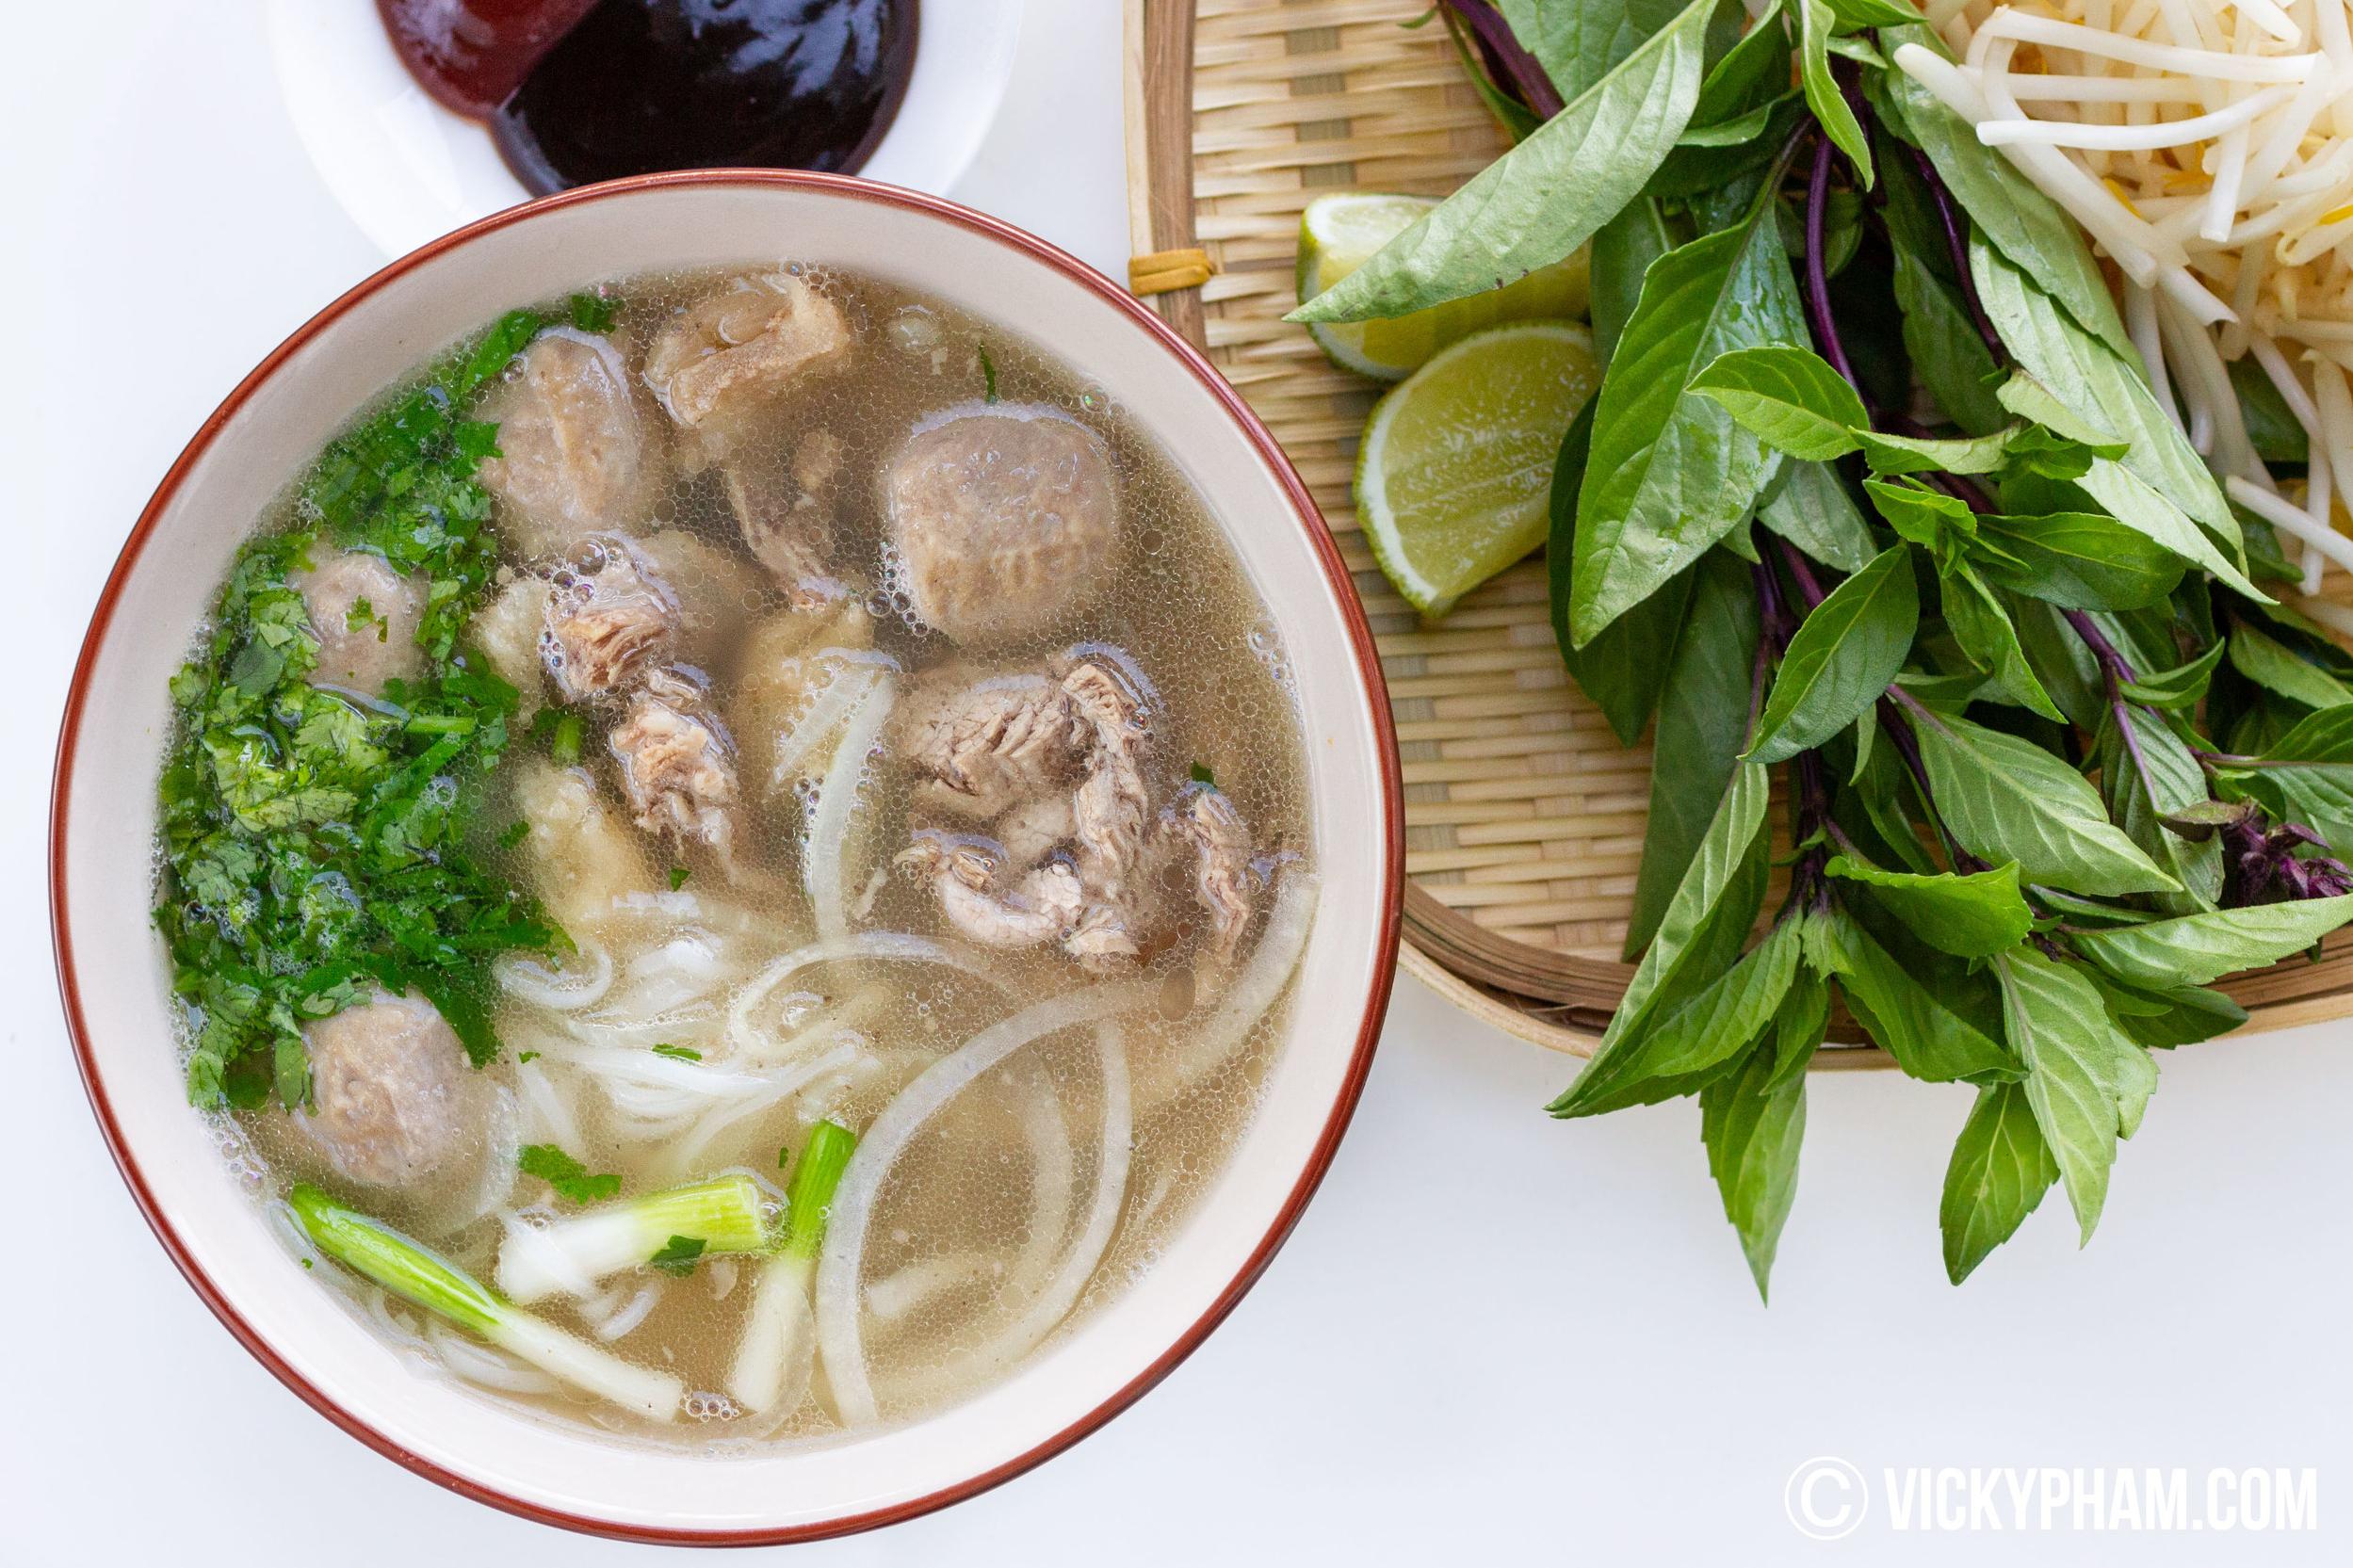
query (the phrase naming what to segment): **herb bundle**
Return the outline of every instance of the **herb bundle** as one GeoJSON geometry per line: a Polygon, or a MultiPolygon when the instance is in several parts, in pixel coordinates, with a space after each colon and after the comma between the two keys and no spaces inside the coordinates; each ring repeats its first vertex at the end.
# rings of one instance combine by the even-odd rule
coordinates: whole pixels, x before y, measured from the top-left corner
{"type": "MultiPolygon", "coordinates": [[[[517,311],[329,447],[300,487],[292,525],[256,539],[238,555],[201,647],[171,683],[177,736],[160,782],[164,861],[158,919],[194,1040],[186,1066],[190,1099],[206,1107],[302,1106],[311,1092],[302,1026],[364,999],[371,984],[425,994],[450,1025],[478,1066],[497,1053],[487,1012],[490,962],[504,950],[550,950],[563,942],[530,900],[470,855],[465,845],[483,780],[504,753],[518,693],[459,651],[459,634],[486,593],[495,563],[488,495],[473,476],[495,448],[495,428],[464,411],[550,317],[517,311]],[[398,572],[425,579],[425,610],[416,633],[428,673],[370,699],[309,684],[321,644],[290,576],[320,541],[380,555],[398,572]]],[[[568,306],[574,320],[606,308],[592,295],[568,306]]]]}
{"type": "MultiPolygon", "coordinates": [[[[2235,509],[2150,384],[2099,267],[2074,223],[1886,55],[1904,42],[1944,51],[1912,8],[1891,0],[1787,0],[1753,23],[1726,0],[1450,0],[1440,10],[1476,83],[1517,145],[1292,319],[1391,317],[1505,283],[1591,244],[1592,326],[1607,372],[1565,440],[1552,482],[1551,611],[1564,659],[1624,743],[1652,732],[1651,809],[1626,951],[1641,962],[1593,1059],[1550,1109],[1565,1118],[1696,1094],[1708,1159],[1761,1293],[1794,1189],[1809,1063],[1840,1008],[1910,1076],[1976,1086],[1948,1172],[1940,1216],[1946,1270],[1957,1284],[2060,1185],[2086,1239],[2158,1077],[2151,1052],[2212,1037],[2246,1017],[2212,982],[2294,955],[2353,916],[2353,881],[2329,846],[2353,843],[2353,660],[2263,587],[2295,577],[2266,524],[2235,509]],[[1768,801],[1770,770],[1783,772],[1790,844],[1777,903],[1768,801]]],[[[2290,432],[2294,423],[2241,383],[2250,431],[2290,432]]],[[[2265,450],[2287,477],[2303,453],[2284,433],[2265,450]]]]}

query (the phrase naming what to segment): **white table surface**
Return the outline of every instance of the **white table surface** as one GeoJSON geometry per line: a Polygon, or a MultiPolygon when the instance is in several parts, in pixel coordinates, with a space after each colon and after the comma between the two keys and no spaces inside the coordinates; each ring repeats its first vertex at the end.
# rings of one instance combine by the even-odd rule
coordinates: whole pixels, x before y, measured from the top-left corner
{"type": "MultiPolygon", "coordinates": [[[[803,1553],[808,1562],[1582,1561],[1978,1561],[2345,1562],[2353,1531],[2353,1353],[2347,1352],[2353,1031],[2343,1025],[2194,1048],[2170,1058],[2144,1132],[2125,1150],[2101,1235],[2080,1255],[2057,1197],[1962,1291],[1942,1282],[1934,1218],[1943,1163],[1969,1094],[1874,1075],[1816,1075],[1801,1188],[1768,1310],[1759,1307],[1708,1179],[1688,1104],[1556,1125],[1539,1108],[1567,1075],[1565,1062],[1469,1023],[1405,980],[1354,1130],[1290,1247],[1220,1333],[1134,1411],[1043,1469],[945,1514],[803,1553]],[[1891,1535],[1881,1497],[1858,1535],[1827,1546],[1800,1538],[1783,1512],[1792,1468],[1826,1453],[1859,1465],[2288,1466],[2319,1471],[2319,1530],[2265,1536],[1891,1535]]],[[[282,111],[252,0],[59,7],[19,3],[10,18],[0,102],[0,303],[15,372],[0,380],[0,526],[32,588],[0,621],[10,680],[0,806],[7,861],[0,1030],[0,1564],[392,1565],[643,1560],[652,1551],[571,1537],[492,1512],[411,1477],[316,1419],[233,1345],[154,1247],[102,1148],[73,1070],[55,995],[41,879],[49,757],[66,674],[89,604],[138,506],[201,416],[284,332],[381,260],[318,184],[282,111]]],[[[1116,272],[1126,254],[1114,0],[1032,0],[1015,82],[985,152],[956,193],[1116,272]]]]}

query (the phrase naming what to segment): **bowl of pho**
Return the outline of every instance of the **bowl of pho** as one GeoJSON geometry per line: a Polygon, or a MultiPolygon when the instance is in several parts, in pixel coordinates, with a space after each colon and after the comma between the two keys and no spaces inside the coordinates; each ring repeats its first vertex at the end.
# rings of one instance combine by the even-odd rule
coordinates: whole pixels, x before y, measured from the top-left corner
{"type": "Polygon", "coordinates": [[[1369,633],[1331,537],[1272,441],[1205,363],[1116,287],[1046,244],[940,201],[836,177],[737,171],[619,181],[507,212],[425,247],[334,301],[235,388],[164,478],[105,587],[73,684],[53,802],[52,908],[67,1016],[100,1125],[158,1238],[234,1336],[320,1413],[398,1462],[477,1498],[548,1522],[649,1540],[784,1542],[888,1522],[968,1495],[1057,1452],[1134,1400],[1204,1338],[1267,1264],[1321,1177],[1355,1101],[1390,984],[1403,859],[1398,765],[1369,633]]]}

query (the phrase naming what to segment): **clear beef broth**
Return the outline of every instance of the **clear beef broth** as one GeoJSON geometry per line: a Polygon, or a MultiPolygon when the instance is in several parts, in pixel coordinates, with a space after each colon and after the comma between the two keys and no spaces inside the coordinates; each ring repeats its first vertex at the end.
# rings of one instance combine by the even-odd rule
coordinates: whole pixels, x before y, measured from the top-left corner
{"type": "MultiPolygon", "coordinates": [[[[1282,647],[1238,562],[1194,493],[1103,392],[1001,330],[877,280],[791,269],[846,312],[854,342],[844,364],[788,386],[721,442],[666,428],[672,478],[642,493],[622,534],[688,533],[708,547],[668,567],[677,599],[709,607],[686,672],[734,743],[741,790],[727,845],[668,842],[631,824],[609,746],[619,709],[585,702],[580,768],[558,769],[544,733],[517,744],[493,775],[475,846],[493,866],[545,898],[582,949],[555,968],[526,960],[496,1006],[504,1055],[467,1082],[491,1103],[482,1138],[440,1179],[396,1191],[355,1187],[275,1107],[239,1115],[229,1136],[261,1184],[315,1179],[488,1281],[512,1228],[576,1212],[532,1178],[500,1191],[514,1144],[555,1143],[633,1195],[736,1170],[754,1173],[778,1207],[789,1157],[822,1116],[862,1132],[925,1070],[992,1025],[1045,998],[1095,985],[1137,985],[1147,999],[1111,1026],[1128,1073],[1133,1142],[1113,1231],[1070,1317],[1080,1316],[1144,1269],[1223,1163],[1250,1111],[1288,1002],[1216,1040],[1224,989],[1248,969],[1284,881],[1310,882],[1304,751],[1282,647]],[[829,664],[827,633],[803,639],[813,668],[889,671],[902,710],[932,683],[1066,668],[1078,651],[1116,665],[1139,698],[1150,742],[1141,769],[1155,824],[1213,788],[1248,827],[1250,915],[1237,953],[1221,963],[1191,861],[1172,850],[1139,865],[1153,932],[1134,961],[1090,973],[1052,941],[1009,950],[980,946],[945,919],[935,884],[902,854],[927,827],[967,836],[1012,856],[996,825],[941,817],[891,727],[865,761],[842,853],[851,928],[952,944],[979,971],[866,957],[818,962],[763,989],[764,970],[819,936],[804,855],[830,759],[822,748],[781,783],[755,775],[825,698],[819,683],[796,702],[760,695],[780,617],[867,629],[829,664]],[[1110,454],[1119,516],[1110,572],[1081,608],[976,652],[924,626],[890,552],[883,475],[914,429],[975,410],[1042,412],[1093,430],[1110,454]],[[779,584],[746,554],[735,494],[802,484],[792,467],[813,440],[831,448],[836,472],[822,589],[779,584]],[[612,978],[588,1006],[545,1002],[609,962],[612,978]],[[759,1087],[701,1094],[696,1075],[759,1087]]],[[[923,1126],[883,1184],[868,1229],[858,1299],[865,1363],[883,1420],[905,1419],[975,1392],[1009,1370],[989,1347],[1028,1310],[1086,1226],[1102,1172],[1106,1044],[1093,1025],[1048,1034],[982,1075],[923,1126]]],[[[811,1393],[791,1410],[748,1414],[722,1390],[745,1324],[757,1256],[709,1257],[681,1279],[637,1268],[532,1309],[629,1360],[676,1374],[690,1392],[681,1419],[654,1423],[545,1383],[372,1285],[321,1267],[365,1312],[455,1375],[553,1418],[715,1450],[835,1431],[844,1423],[821,1358],[811,1393]]],[[[643,277],[617,284],[610,340],[641,392],[645,355],[675,316],[742,272],[643,277]]],[[[505,505],[497,515],[508,583],[547,565],[511,546],[518,531],[505,505]]]]}

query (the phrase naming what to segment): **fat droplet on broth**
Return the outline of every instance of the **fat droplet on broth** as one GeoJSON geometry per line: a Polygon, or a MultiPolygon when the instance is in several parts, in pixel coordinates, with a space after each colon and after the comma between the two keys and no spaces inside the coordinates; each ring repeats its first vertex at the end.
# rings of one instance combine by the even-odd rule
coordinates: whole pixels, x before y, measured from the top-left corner
{"type": "MultiPolygon", "coordinates": [[[[1286,652],[1200,501],[1099,384],[1033,352],[1012,331],[883,283],[806,267],[800,275],[846,302],[859,344],[851,365],[795,390],[729,459],[767,481],[788,480],[796,444],[819,430],[842,443],[841,476],[832,499],[833,573],[872,611],[876,650],[899,661],[902,697],[929,669],[1037,667],[1084,639],[1131,655],[1155,688],[1154,809],[1203,761],[1241,808],[1261,846],[1308,843],[1305,777],[1286,652]],[[884,537],[878,476],[918,418],[981,397],[974,346],[986,346],[1003,398],[1061,407],[1104,436],[1118,481],[1125,543],[1116,579],[1082,622],[1009,647],[961,651],[919,624],[884,537]]],[[[867,1280],[906,1261],[976,1259],[960,1286],[934,1290],[869,1341],[877,1387],[917,1383],[1018,1308],[1028,1253],[1052,1254],[1076,1232],[1092,1188],[1103,1090],[1092,1034],[1079,1029],[1037,1045],[1023,1073],[984,1075],[912,1150],[878,1210],[867,1280]],[[1033,1212],[1040,1193],[1066,1183],[1069,1213],[1060,1232],[1033,1212]],[[1052,1103],[1058,1135],[1028,1107],[1052,1103]]],[[[686,1172],[660,1164],[681,1137],[653,1099],[625,1116],[570,1059],[581,1018],[505,1002],[500,1025],[511,1047],[544,1047],[533,1070],[574,1123],[560,1137],[523,1095],[523,1140],[559,1142],[591,1171],[623,1173],[629,1193],[741,1169],[780,1191],[818,1114],[867,1125],[903,1083],[993,1021],[1075,978],[1056,952],[990,953],[991,981],[905,969],[822,968],[754,1013],[780,1033],[814,1029],[844,1060],[796,1093],[715,1135],[686,1172]],[[824,1022],[880,979],[881,1003],[836,1032],[824,1022]]],[[[1148,968],[1159,1003],[1124,1026],[1136,1098],[1127,1214],[1083,1300],[1095,1304],[1146,1269],[1220,1166],[1258,1083],[1274,1032],[1262,1026],[1236,1059],[1172,1097],[1152,1087],[1187,1041],[1186,1003],[1202,986],[1181,944],[1148,968]]],[[[719,946],[693,979],[711,994],[670,1017],[681,1032],[600,1035],[615,1052],[692,1041],[707,1053],[703,1064],[664,1061],[657,1090],[724,1070],[729,1003],[767,962],[813,936],[800,875],[800,842],[819,784],[807,767],[784,793],[747,778],[738,881],[699,868],[675,896],[719,946]]],[[[647,1366],[673,1367],[694,1390],[685,1421],[660,1430],[565,1395],[525,1400],[555,1417],[632,1438],[712,1447],[769,1419],[738,1420],[722,1386],[753,1290],[750,1274],[722,1299],[705,1283],[667,1288],[642,1322],[606,1348],[647,1366]]],[[[787,606],[782,591],[740,556],[738,526],[716,464],[697,461],[648,397],[642,413],[676,445],[681,472],[627,532],[684,529],[741,563],[742,577],[714,586],[732,621],[705,657],[718,711],[729,724],[741,640],[787,606]]],[[[704,272],[621,283],[615,340],[635,365],[665,322],[728,276],[704,272]]],[[[910,789],[872,756],[858,771],[854,881],[903,845],[910,789]]],[[[872,926],[939,934],[931,888],[911,873],[888,878],[872,903],[872,926]]],[[[641,913],[592,932],[618,976],[678,932],[641,913]]],[[[297,1170],[284,1127],[256,1118],[239,1179],[283,1185],[297,1170]]],[[[501,1236],[495,1218],[428,1240],[470,1269],[490,1269],[501,1236]]],[[[597,737],[612,712],[582,710],[591,730],[582,758],[612,807],[611,764],[597,737]]],[[[545,832],[484,857],[527,886],[545,832]]],[[[639,836],[650,909],[668,898],[668,853],[639,836]]],[[[777,1442],[823,1438],[831,1420],[815,1401],[780,1428],[777,1442]]],[[[527,1179],[509,1201],[545,1221],[568,1213],[527,1179]]],[[[480,818],[493,831],[513,819],[503,767],[480,818]]],[[[886,1414],[915,1414],[973,1389],[935,1391],[886,1414]]],[[[588,1322],[556,1301],[546,1316],[584,1334],[588,1322]]],[[[514,1048],[490,1072],[512,1075],[514,1048]]]]}

